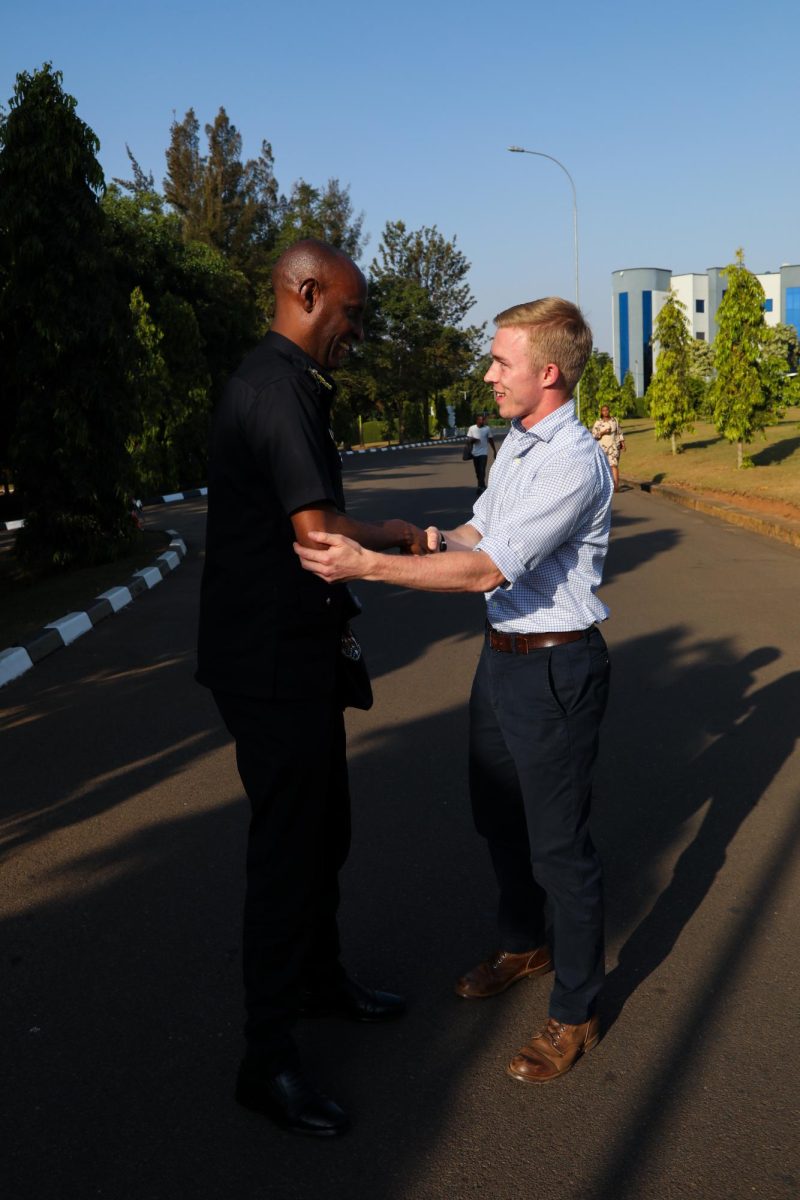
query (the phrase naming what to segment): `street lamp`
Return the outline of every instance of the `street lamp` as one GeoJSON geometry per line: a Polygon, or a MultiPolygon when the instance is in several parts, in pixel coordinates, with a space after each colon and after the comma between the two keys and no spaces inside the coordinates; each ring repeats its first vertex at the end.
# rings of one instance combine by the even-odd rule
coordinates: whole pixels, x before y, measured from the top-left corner
{"type": "MultiPolygon", "coordinates": [[[[546,158],[555,163],[564,172],[568,179],[572,190],[573,204],[574,265],[575,285],[575,305],[580,308],[579,293],[579,262],[578,239],[578,220],[577,199],[575,185],[571,175],[562,162],[553,156],[542,152],[530,150],[519,146],[511,146],[507,148],[509,152],[527,154],[546,158]]],[[[576,390],[577,412],[578,419],[580,419],[580,384],[576,390]]]]}

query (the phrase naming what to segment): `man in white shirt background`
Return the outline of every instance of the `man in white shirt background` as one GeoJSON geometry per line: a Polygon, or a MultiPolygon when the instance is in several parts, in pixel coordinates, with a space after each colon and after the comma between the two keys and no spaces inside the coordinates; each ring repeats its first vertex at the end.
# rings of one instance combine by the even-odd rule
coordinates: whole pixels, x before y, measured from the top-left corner
{"type": "Polygon", "coordinates": [[[496,447],[491,434],[491,429],[486,423],[484,414],[478,414],[475,423],[468,430],[467,437],[472,443],[472,459],[476,475],[477,485],[477,494],[481,495],[486,488],[486,476],[488,461],[488,450],[490,444],[494,455],[496,458],[496,447]]]}

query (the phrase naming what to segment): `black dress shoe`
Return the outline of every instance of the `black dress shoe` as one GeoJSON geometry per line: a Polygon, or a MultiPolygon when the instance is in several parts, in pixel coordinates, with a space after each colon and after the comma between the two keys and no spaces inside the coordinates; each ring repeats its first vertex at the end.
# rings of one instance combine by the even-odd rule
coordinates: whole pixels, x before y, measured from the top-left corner
{"type": "Polygon", "coordinates": [[[303,989],[299,1012],[302,1017],[317,1017],[336,1016],[360,1022],[381,1022],[401,1016],[405,1012],[406,1004],[404,997],[391,993],[369,988],[355,980],[345,978],[332,987],[322,990],[303,989]]]}
{"type": "Polygon", "coordinates": [[[291,1067],[273,1075],[265,1074],[258,1063],[245,1059],[240,1065],[235,1096],[238,1103],[248,1109],[268,1117],[282,1128],[294,1133],[316,1136],[336,1136],[346,1132],[350,1124],[347,1115],[338,1105],[317,1091],[297,1068],[291,1067]]]}

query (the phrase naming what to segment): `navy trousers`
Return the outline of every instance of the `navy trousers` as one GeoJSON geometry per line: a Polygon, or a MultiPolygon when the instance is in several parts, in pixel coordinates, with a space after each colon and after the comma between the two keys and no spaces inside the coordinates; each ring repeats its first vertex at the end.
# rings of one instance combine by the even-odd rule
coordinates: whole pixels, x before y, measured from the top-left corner
{"type": "Polygon", "coordinates": [[[235,740],[237,767],[252,808],[247,847],[243,940],[243,968],[246,1013],[245,1034],[249,1052],[277,1071],[293,1062],[295,1053],[290,1031],[296,1019],[301,988],[312,984],[322,988],[342,974],[337,914],[339,899],[338,875],[350,846],[350,805],[343,712],[335,697],[312,698],[306,701],[252,699],[214,691],[214,697],[227,728],[235,740]]]}
{"type": "Polygon", "coordinates": [[[604,975],[603,903],[601,865],[589,833],[592,776],[598,748],[599,730],[608,695],[609,661],[604,638],[594,626],[578,641],[521,655],[494,651],[485,643],[473,685],[470,702],[470,791],[476,828],[487,840],[500,891],[498,914],[500,948],[518,953],[541,945],[546,939],[546,906],[551,920],[555,978],[549,1014],[564,1023],[579,1024],[591,1017],[604,975]]]}

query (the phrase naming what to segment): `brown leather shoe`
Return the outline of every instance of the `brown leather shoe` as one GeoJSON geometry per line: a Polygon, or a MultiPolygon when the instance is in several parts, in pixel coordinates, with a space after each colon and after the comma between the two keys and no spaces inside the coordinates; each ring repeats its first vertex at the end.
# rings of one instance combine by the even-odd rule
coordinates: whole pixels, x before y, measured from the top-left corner
{"type": "Polygon", "coordinates": [[[455,988],[456,994],[466,999],[485,998],[501,993],[516,981],[525,977],[543,974],[552,970],[552,961],[549,947],[545,945],[534,950],[521,953],[497,951],[486,961],[481,963],[457,981],[455,988]]]}
{"type": "Polygon", "coordinates": [[[547,1082],[564,1074],[572,1067],[578,1058],[594,1047],[599,1039],[599,1023],[596,1015],[581,1024],[564,1024],[550,1017],[545,1027],[537,1032],[512,1060],[507,1069],[507,1073],[516,1079],[525,1082],[547,1082]]]}

